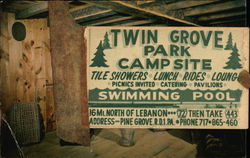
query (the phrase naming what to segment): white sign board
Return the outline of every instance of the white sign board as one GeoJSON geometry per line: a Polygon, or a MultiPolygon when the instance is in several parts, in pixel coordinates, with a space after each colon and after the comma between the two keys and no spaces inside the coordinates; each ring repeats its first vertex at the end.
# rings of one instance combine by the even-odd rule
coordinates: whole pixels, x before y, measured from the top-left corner
{"type": "Polygon", "coordinates": [[[248,71],[249,61],[249,28],[181,27],[88,27],[84,36],[87,40],[88,88],[89,110],[90,128],[201,128],[232,129],[241,129],[248,128],[248,89],[244,88],[238,81],[239,74],[243,69],[248,71]]]}

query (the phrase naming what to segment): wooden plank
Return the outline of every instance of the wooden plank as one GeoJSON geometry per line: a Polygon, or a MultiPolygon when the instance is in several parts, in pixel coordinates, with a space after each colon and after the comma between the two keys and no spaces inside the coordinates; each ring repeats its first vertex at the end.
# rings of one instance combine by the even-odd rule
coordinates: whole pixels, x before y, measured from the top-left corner
{"type": "Polygon", "coordinates": [[[27,57],[29,61],[27,62],[23,62],[22,66],[24,72],[22,78],[26,83],[24,87],[25,87],[25,102],[36,101],[40,106],[40,107],[44,121],[44,124],[47,131],[47,124],[51,131],[54,127],[55,122],[53,122],[52,118],[47,116],[54,116],[54,111],[53,92],[51,87],[49,92],[47,89],[47,82],[52,83],[52,72],[50,56],[49,39],[49,30],[47,24],[47,19],[33,19],[31,20],[18,20],[25,24],[27,31],[26,38],[23,43],[23,52],[27,57]]]}
{"type": "Polygon", "coordinates": [[[36,102],[39,104],[44,120],[45,130],[47,125],[46,112],[46,73],[45,68],[46,70],[45,59],[45,54],[46,50],[45,46],[43,42],[44,41],[48,40],[47,36],[45,36],[46,34],[46,32],[44,31],[47,26],[46,20],[44,19],[40,20],[38,19],[34,19],[29,21],[33,23],[32,27],[33,33],[33,39],[34,43],[32,47],[33,53],[33,59],[34,57],[33,64],[33,71],[35,79],[35,85],[36,89],[35,98],[36,102]]]}
{"type": "Polygon", "coordinates": [[[37,21],[31,20],[21,20],[24,24],[25,22],[26,29],[27,31],[25,40],[24,40],[22,45],[23,49],[23,53],[27,56],[28,60],[26,63],[24,60],[23,64],[24,76],[22,77],[25,82],[25,88],[26,92],[25,93],[27,102],[36,101],[36,88],[37,90],[36,83],[36,77],[34,67],[36,63],[38,60],[35,56],[34,46],[37,41],[35,41],[36,36],[40,37],[40,34],[38,34],[37,30],[39,30],[39,26],[38,28],[36,28],[37,24],[36,25],[37,21]]]}
{"type": "Polygon", "coordinates": [[[243,0],[235,0],[231,1],[225,1],[224,3],[214,4],[207,5],[193,8],[186,9],[184,12],[184,15],[187,16],[193,16],[205,14],[217,12],[233,9],[243,7],[245,7],[245,1],[243,0]]]}
{"type": "Polygon", "coordinates": [[[196,154],[196,146],[191,144],[171,135],[167,131],[157,132],[152,132],[147,129],[136,129],[134,140],[136,142],[134,146],[130,147],[123,147],[117,144],[121,138],[120,129],[103,129],[95,138],[92,142],[93,152],[99,158],[105,158],[114,157],[121,158],[119,157],[126,158],[150,158],[154,157],[161,158],[166,157],[170,158],[173,154],[174,156],[171,158],[183,158],[194,157],[196,154]]]}
{"type": "Polygon", "coordinates": [[[242,11],[238,12],[229,12],[225,13],[215,14],[204,16],[199,17],[198,20],[199,21],[209,21],[219,19],[231,17],[245,15],[246,13],[245,11],[242,11]]]}
{"type": "MultiPolygon", "coordinates": [[[[93,17],[94,15],[99,16],[102,14],[106,13],[108,13],[103,11],[107,11],[107,9],[94,6],[90,4],[86,4],[84,5],[78,6],[70,9],[70,13],[73,18],[75,18],[75,20],[79,20],[84,18],[93,17]]],[[[23,10],[17,12],[16,14],[16,18],[18,19],[22,19],[31,17],[38,14],[43,13],[48,11],[48,2],[41,2],[38,4],[32,5],[32,6],[23,10]]],[[[111,10],[108,11],[112,12],[111,10]]]]}
{"type": "Polygon", "coordinates": [[[91,20],[96,20],[96,19],[105,17],[115,15],[118,13],[111,11],[113,10],[103,10],[105,11],[101,11],[91,14],[82,16],[75,18],[76,22],[82,24],[91,20]]]}
{"type": "Polygon", "coordinates": [[[52,71],[51,58],[50,43],[49,38],[50,40],[49,33],[49,29],[46,24],[46,26],[43,27],[43,36],[44,38],[42,40],[44,51],[44,63],[45,67],[46,85],[46,117],[45,115],[46,123],[46,130],[47,132],[52,131],[56,129],[55,111],[55,107],[53,93],[53,82],[52,71]]]}
{"type": "Polygon", "coordinates": [[[125,13],[136,16],[144,17],[158,20],[165,21],[170,24],[170,23],[195,26],[199,26],[199,25],[192,22],[191,22],[173,17],[160,12],[158,12],[143,8],[121,1],[104,1],[106,2],[100,1],[85,1],[88,3],[94,4],[98,6],[108,8],[118,12],[125,13]]]}
{"type": "Polygon", "coordinates": [[[97,20],[98,19],[107,17],[112,15],[116,15],[118,13],[111,11],[113,10],[98,7],[90,4],[85,4],[85,5],[70,9],[70,13],[73,18],[74,18],[76,22],[82,24],[82,25],[86,25],[93,24],[93,20],[97,20]]]}
{"type": "MultiPolygon", "coordinates": [[[[70,9],[70,13],[72,17],[74,17],[77,23],[82,23],[80,24],[86,25],[90,23],[87,21],[89,21],[105,17],[113,15],[115,15],[118,13],[111,11],[113,10],[107,9],[106,9],[94,6],[90,4],[85,4],[87,5],[80,6],[70,9]],[[86,24],[85,23],[86,21],[86,24]]],[[[26,16],[26,18],[38,13],[34,13],[36,12],[34,11],[40,7],[34,7],[39,5],[36,5],[31,8],[27,9],[23,11],[22,10],[23,15],[25,12],[26,16]],[[29,14],[26,13],[29,11],[29,14]],[[31,12],[33,13],[30,13],[31,12]]],[[[46,9],[42,10],[38,11],[40,12],[44,12],[48,10],[46,9]]],[[[21,11],[20,13],[17,14],[17,17],[21,17],[21,11]]],[[[115,20],[113,20],[114,22],[119,21],[121,20],[119,19],[115,20]]],[[[146,21],[142,22],[141,23],[146,23],[146,21]]],[[[131,19],[126,17],[125,19],[131,19]]],[[[25,17],[23,16],[22,16],[23,19],[25,17]]],[[[132,25],[134,24],[130,24],[128,25],[132,25]]],[[[124,18],[120,19],[123,20],[123,19],[124,18]]],[[[138,26],[140,23],[140,22],[137,23],[139,23],[138,26]]]]}
{"type": "Polygon", "coordinates": [[[10,37],[9,35],[8,18],[8,14],[3,12],[0,9],[0,90],[0,98],[2,106],[2,111],[5,112],[7,111],[8,107],[10,107],[10,85],[9,66],[9,59],[10,61],[9,52],[9,41],[10,37]]]}
{"type": "Polygon", "coordinates": [[[148,1],[136,1],[136,3],[139,7],[141,5],[146,5],[147,3],[147,5],[155,2],[156,1],[150,0],[146,0],[148,1]]]}
{"type": "Polygon", "coordinates": [[[92,23],[94,24],[90,24],[94,26],[100,25],[98,26],[102,25],[106,25],[110,24],[110,26],[113,22],[114,23],[126,20],[130,20],[136,17],[132,16],[124,16],[126,17],[121,16],[117,15],[119,16],[114,16],[110,19],[102,19],[100,22],[100,20],[97,22],[92,23]]]}
{"type": "Polygon", "coordinates": [[[16,14],[16,18],[18,19],[22,19],[30,17],[44,12],[48,11],[48,2],[42,1],[40,1],[40,4],[37,4],[30,7],[26,9],[20,11],[16,14]]]}
{"type": "Polygon", "coordinates": [[[81,19],[83,17],[91,15],[99,12],[105,11],[109,10],[108,9],[97,7],[93,5],[90,5],[84,8],[79,9],[71,12],[70,13],[73,18],[75,18],[75,20],[81,19]]]}
{"type": "Polygon", "coordinates": [[[185,158],[195,158],[196,154],[195,145],[191,145],[191,144],[184,143],[184,141],[174,141],[176,142],[172,142],[172,144],[167,147],[167,148],[163,150],[153,157],[154,158],[185,158]]]}
{"type": "Polygon", "coordinates": [[[176,0],[172,0],[158,1],[152,0],[154,1],[148,1],[148,3],[146,3],[140,4],[140,1],[137,1],[137,6],[144,8],[151,7],[159,6],[157,5],[159,4],[161,6],[170,4],[176,2],[176,0]]]}
{"type": "Polygon", "coordinates": [[[84,22],[84,25],[99,26],[107,25],[111,25],[113,23],[129,19],[133,19],[131,18],[133,17],[129,16],[128,16],[115,15],[111,16],[100,18],[93,20],[84,22]]]}
{"type": "Polygon", "coordinates": [[[50,32],[50,36],[52,55],[51,59],[52,61],[53,74],[54,92],[54,99],[56,107],[57,133],[58,136],[65,141],[76,143],[84,145],[90,145],[89,126],[88,118],[87,95],[87,86],[86,53],[86,48],[84,38],[84,31],[81,26],[75,24],[74,20],[68,16],[69,10],[68,2],[62,1],[49,1],[49,10],[50,32]],[[60,26],[60,29],[57,27],[60,26]]]}
{"type": "MultiPolygon", "coordinates": [[[[9,43],[9,47],[10,45],[8,52],[9,50],[9,63],[8,68],[7,68],[9,72],[10,82],[9,86],[10,90],[8,95],[10,96],[10,100],[9,104],[11,105],[14,103],[22,101],[23,81],[21,77],[21,72],[19,68],[19,61],[23,59],[22,47],[22,43],[20,41],[16,41],[14,38],[10,38],[9,43]],[[19,80],[16,79],[19,78],[19,80]]],[[[12,25],[16,22],[14,17],[13,14],[9,14],[8,19],[8,36],[12,37],[12,25]]]]}
{"type": "Polygon", "coordinates": [[[117,24],[116,22],[116,25],[129,26],[138,26],[142,25],[151,24],[155,22],[155,20],[135,20],[131,21],[125,21],[117,24]]]}
{"type": "Polygon", "coordinates": [[[83,9],[84,9],[91,6],[91,4],[86,4],[84,5],[76,6],[71,8],[70,10],[71,14],[75,11],[77,11],[83,9]]]}
{"type": "Polygon", "coordinates": [[[211,25],[224,24],[238,22],[243,21],[244,23],[245,19],[246,18],[236,18],[234,19],[226,20],[222,20],[209,23],[211,25]]]}
{"type": "MultiPolygon", "coordinates": [[[[83,23],[100,18],[107,17],[107,16],[116,15],[117,13],[112,11],[112,10],[107,9],[94,6],[90,4],[84,4],[70,9],[70,15],[75,19],[77,23],[83,23]]],[[[33,6],[26,9],[22,10],[17,13],[16,14],[16,18],[20,19],[27,18],[28,18],[35,15],[49,11],[48,10],[47,6],[48,7],[47,3],[48,2],[34,5],[33,6]]]]}
{"type": "MultiPolygon", "coordinates": [[[[1,47],[0,52],[1,52],[0,65],[1,66],[0,70],[1,74],[0,81],[0,88],[5,90],[1,92],[0,96],[6,111],[13,103],[20,102],[32,102],[37,101],[41,107],[45,125],[47,121],[47,95],[49,95],[50,100],[50,108],[54,109],[53,98],[53,92],[47,93],[46,84],[47,72],[45,72],[45,69],[50,69],[50,74],[51,72],[51,64],[49,63],[45,64],[46,61],[50,62],[49,58],[50,56],[49,48],[47,48],[45,42],[49,43],[49,32],[46,19],[24,20],[15,20],[14,14],[3,13],[0,17],[1,17],[1,28],[0,43],[1,47]],[[13,24],[17,21],[23,23],[26,28],[26,38],[22,41],[16,41],[12,36],[11,30],[13,24]],[[45,57],[45,53],[47,53],[47,57],[45,57]]],[[[51,74],[50,81],[52,82],[52,74],[51,74]]]]}
{"type": "Polygon", "coordinates": [[[159,7],[166,9],[167,11],[170,10],[174,10],[186,8],[198,6],[207,4],[212,3],[219,1],[220,0],[197,0],[199,1],[195,0],[197,1],[193,0],[188,0],[190,1],[179,1],[175,2],[162,6],[159,7]]]}

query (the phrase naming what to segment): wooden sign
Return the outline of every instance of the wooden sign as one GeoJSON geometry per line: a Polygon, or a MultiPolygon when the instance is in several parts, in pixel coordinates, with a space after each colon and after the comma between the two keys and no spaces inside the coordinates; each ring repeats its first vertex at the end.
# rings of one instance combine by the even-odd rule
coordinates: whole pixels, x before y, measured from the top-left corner
{"type": "Polygon", "coordinates": [[[245,88],[238,82],[239,74],[242,70],[248,70],[249,60],[249,28],[243,28],[175,27],[87,27],[85,35],[87,41],[88,89],[89,111],[89,120],[91,128],[189,128],[242,129],[248,128],[248,89],[245,88]]]}

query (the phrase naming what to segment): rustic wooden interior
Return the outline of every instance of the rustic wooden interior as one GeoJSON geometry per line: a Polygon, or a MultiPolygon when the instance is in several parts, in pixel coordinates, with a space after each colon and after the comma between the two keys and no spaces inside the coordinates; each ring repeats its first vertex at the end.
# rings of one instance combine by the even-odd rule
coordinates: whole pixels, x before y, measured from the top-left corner
{"type": "MultiPolygon", "coordinates": [[[[55,109],[53,89],[54,84],[52,74],[51,56],[50,37],[50,27],[48,13],[48,1],[0,1],[1,10],[0,15],[0,100],[3,112],[7,111],[13,103],[20,102],[38,102],[40,106],[45,126],[47,132],[52,131],[56,129],[55,109]],[[12,25],[16,22],[20,22],[24,24],[26,28],[26,38],[22,41],[16,41],[12,35],[12,25]]],[[[189,1],[183,0],[172,0],[160,1],[150,0],[146,1],[69,1],[69,14],[75,21],[83,27],[88,26],[203,26],[236,27],[242,27],[246,26],[246,7],[245,0],[202,0],[198,1],[194,0],[189,1]]],[[[106,149],[102,149],[104,153],[106,149]]]]}
{"type": "MultiPolygon", "coordinates": [[[[53,92],[53,83],[51,65],[48,16],[48,2],[44,1],[2,1],[1,6],[3,11],[1,14],[1,56],[0,60],[1,66],[1,89],[5,89],[1,92],[3,109],[7,109],[12,103],[17,102],[38,101],[41,107],[47,130],[49,131],[55,128],[53,92]],[[11,28],[13,23],[18,21],[22,22],[26,26],[27,34],[25,40],[21,42],[16,41],[11,34],[11,28]]],[[[153,1],[111,1],[107,2],[89,1],[73,1],[69,2],[70,10],[70,15],[74,18],[75,22],[83,26],[174,26],[246,26],[246,8],[244,0],[233,0],[227,1],[221,0],[189,1],[181,0],[153,1]]]]}

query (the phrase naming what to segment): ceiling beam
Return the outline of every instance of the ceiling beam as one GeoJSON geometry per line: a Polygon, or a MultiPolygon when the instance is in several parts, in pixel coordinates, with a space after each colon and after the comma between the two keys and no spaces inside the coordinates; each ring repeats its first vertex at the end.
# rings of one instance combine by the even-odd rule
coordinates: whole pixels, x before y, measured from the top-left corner
{"type": "Polygon", "coordinates": [[[156,2],[153,0],[148,0],[146,1],[135,1],[136,3],[136,5],[142,5],[154,3],[156,2]]]}
{"type": "Polygon", "coordinates": [[[116,15],[109,18],[105,18],[97,21],[91,22],[93,23],[88,23],[88,25],[96,26],[107,25],[109,24],[110,25],[113,23],[122,22],[120,21],[130,20],[136,17],[132,16],[124,16],[116,15]]]}
{"type": "Polygon", "coordinates": [[[125,13],[135,16],[161,20],[161,21],[165,21],[167,23],[172,24],[170,23],[178,24],[195,26],[199,26],[198,24],[188,21],[181,19],[176,18],[165,14],[165,13],[154,11],[147,9],[138,7],[138,6],[121,1],[85,1],[86,3],[90,3],[96,5],[100,7],[108,8],[118,12],[125,13]]]}
{"type": "Polygon", "coordinates": [[[135,20],[133,21],[125,21],[120,23],[116,23],[116,25],[129,26],[138,26],[142,25],[151,24],[155,22],[155,20],[135,20]]]}
{"type": "Polygon", "coordinates": [[[230,23],[241,22],[242,21],[243,22],[247,19],[243,18],[235,18],[237,19],[233,19],[227,20],[219,21],[208,23],[211,25],[217,25],[230,23]]]}
{"type": "Polygon", "coordinates": [[[180,1],[174,2],[169,4],[156,6],[157,9],[163,9],[163,8],[167,11],[172,10],[176,10],[186,8],[197,6],[203,5],[216,2],[220,0],[197,0],[199,1],[195,0],[190,0],[188,1],[180,1]]]}
{"type": "Polygon", "coordinates": [[[97,7],[93,5],[89,4],[85,6],[84,4],[82,7],[80,7],[77,9],[72,8],[70,11],[71,16],[77,20],[82,18],[80,17],[84,17],[89,15],[94,14],[99,12],[108,11],[108,9],[104,8],[97,7]]]}
{"type": "Polygon", "coordinates": [[[184,11],[184,15],[187,16],[193,16],[205,14],[217,12],[233,9],[243,7],[245,7],[245,1],[243,0],[234,0],[232,1],[228,1],[221,3],[217,4],[213,4],[202,6],[191,8],[189,8],[184,11]]]}
{"type": "Polygon", "coordinates": [[[72,9],[71,7],[69,11],[72,13],[76,11],[79,11],[80,10],[91,6],[91,4],[86,4],[78,6],[73,6],[72,9]]]}
{"type": "Polygon", "coordinates": [[[246,27],[247,25],[245,20],[243,21],[241,21],[231,22],[223,24],[215,25],[210,25],[212,26],[219,27],[217,26],[222,27],[246,27]]]}
{"type": "MultiPolygon", "coordinates": [[[[117,13],[112,11],[112,10],[95,6],[91,4],[84,4],[70,9],[70,14],[72,18],[74,18],[77,23],[83,23],[88,21],[113,15],[117,14],[117,13]]],[[[20,11],[16,13],[16,18],[19,19],[23,19],[28,18],[35,15],[49,11],[48,10],[48,3],[46,2],[41,2],[41,3],[34,5],[26,9],[20,11]]]]}
{"type": "Polygon", "coordinates": [[[86,14],[82,16],[74,18],[76,22],[84,25],[84,23],[89,21],[94,20],[101,18],[103,18],[109,16],[115,15],[118,13],[111,11],[113,10],[103,10],[105,11],[100,11],[90,14],[86,14]]]}
{"type": "Polygon", "coordinates": [[[48,10],[48,2],[44,1],[42,1],[38,4],[32,5],[32,6],[25,9],[17,12],[16,15],[16,19],[23,19],[28,18],[35,15],[45,12],[49,11],[48,10]]]}
{"type": "Polygon", "coordinates": [[[245,11],[242,11],[238,12],[230,12],[218,14],[209,15],[205,16],[202,16],[198,18],[198,21],[208,21],[220,19],[232,17],[245,15],[246,13],[245,11]]]}

